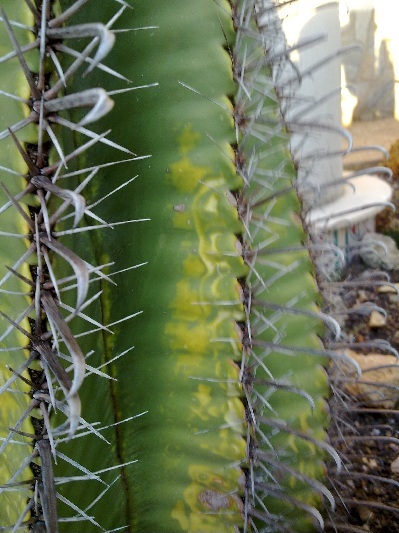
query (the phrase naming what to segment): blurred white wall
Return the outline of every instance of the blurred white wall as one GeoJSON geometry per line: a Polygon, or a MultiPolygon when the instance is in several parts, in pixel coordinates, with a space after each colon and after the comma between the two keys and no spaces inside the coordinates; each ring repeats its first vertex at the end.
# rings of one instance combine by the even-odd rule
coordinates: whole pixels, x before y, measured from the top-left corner
{"type": "MultiPolygon", "coordinates": [[[[321,0],[302,0],[282,8],[280,13],[288,46],[316,38],[312,45],[302,46],[290,54],[291,61],[295,63],[301,76],[294,85],[295,98],[286,114],[287,122],[294,125],[294,132],[291,138],[291,149],[295,157],[301,162],[298,178],[300,183],[312,186],[314,194],[307,192],[311,205],[320,201],[318,191],[320,186],[339,179],[342,175],[342,158],[341,154],[342,136],[336,129],[341,123],[341,61],[338,53],[341,47],[340,36],[339,1],[321,0]],[[321,64],[324,58],[330,58],[325,64],[321,64]],[[312,123],[312,128],[306,125],[312,123]]],[[[337,187],[322,190],[322,196],[325,203],[332,201],[338,194],[337,187]]],[[[296,80],[296,74],[292,69],[288,76],[296,80]]]]}

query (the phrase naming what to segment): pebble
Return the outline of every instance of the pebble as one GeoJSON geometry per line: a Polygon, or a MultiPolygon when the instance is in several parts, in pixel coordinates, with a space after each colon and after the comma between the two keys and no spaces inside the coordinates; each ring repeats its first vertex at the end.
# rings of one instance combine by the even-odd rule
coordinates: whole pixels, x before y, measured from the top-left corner
{"type": "Polygon", "coordinates": [[[386,324],[387,320],[386,316],[385,316],[377,311],[373,310],[370,315],[369,321],[368,323],[369,327],[374,328],[382,327],[386,324]]]}
{"type": "Polygon", "coordinates": [[[399,287],[399,283],[394,283],[396,284],[388,285],[383,285],[379,287],[378,286],[377,292],[382,293],[393,293],[398,294],[399,287]]]}
{"type": "Polygon", "coordinates": [[[359,354],[352,350],[346,350],[344,353],[358,363],[363,373],[357,381],[355,368],[349,369],[346,378],[353,378],[353,382],[348,382],[345,386],[346,391],[352,396],[361,397],[365,400],[369,400],[372,407],[381,407],[387,409],[393,409],[399,401],[399,362],[395,356],[372,353],[367,355],[359,354]],[[389,388],[378,385],[389,385],[389,388]]]}
{"type": "Polygon", "coordinates": [[[380,267],[387,270],[395,270],[399,269],[399,252],[395,240],[388,236],[377,233],[367,233],[362,240],[364,247],[359,250],[359,254],[363,261],[368,267],[375,268],[380,267]]]}
{"type": "Polygon", "coordinates": [[[359,506],[358,508],[358,512],[360,517],[363,522],[367,522],[371,520],[372,519],[374,515],[373,511],[369,508],[365,506],[359,506]]]}
{"type": "Polygon", "coordinates": [[[392,473],[394,473],[398,474],[399,472],[399,455],[391,464],[391,469],[392,473]]]}
{"type": "Polygon", "coordinates": [[[359,290],[357,296],[357,302],[359,303],[363,303],[369,300],[369,296],[365,290],[359,290]]]}

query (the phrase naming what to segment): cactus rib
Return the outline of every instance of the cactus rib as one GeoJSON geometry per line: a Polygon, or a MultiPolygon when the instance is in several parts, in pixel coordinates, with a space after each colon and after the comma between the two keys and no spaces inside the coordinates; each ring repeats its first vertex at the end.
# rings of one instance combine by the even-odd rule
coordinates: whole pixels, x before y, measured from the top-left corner
{"type": "MultiPolygon", "coordinates": [[[[19,246],[12,246],[12,253],[7,255],[13,266],[7,266],[0,283],[4,287],[1,316],[9,325],[2,334],[3,352],[8,355],[3,361],[10,366],[11,378],[2,370],[3,408],[9,408],[14,420],[2,439],[2,511],[1,526],[14,531],[29,527],[55,533],[59,530],[57,498],[66,501],[56,490],[52,463],[62,456],[57,449],[60,437],[67,433],[70,440],[81,427],[89,427],[82,417],[79,393],[86,371],[85,357],[68,323],[76,317],[86,318],[82,310],[97,298],[89,295],[89,288],[93,275],[101,275],[101,268],[95,268],[58,240],[64,232],[55,231],[61,215],[68,210],[72,216],[72,231],[76,231],[86,212],[86,204],[80,190],[61,186],[62,168],[96,143],[104,139],[104,135],[91,134],[92,140],[66,156],[53,128],[59,112],[78,107],[91,107],[79,124],[86,124],[97,120],[111,109],[112,102],[104,90],[97,88],[63,96],[59,94],[63,86],[82,65],[93,45],[77,58],[62,76],[63,85],[53,79],[53,72],[59,65],[52,45],[63,37],[62,30],[50,29],[54,14],[53,3],[45,0],[35,6],[28,4],[31,10],[27,33],[22,31],[26,26],[8,19],[5,9],[7,2],[2,3],[1,16],[12,50],[3,54],[2,61],[7,61],[9,77],[19,68],[23,97],[8,91],[2,93],[19,107],[13,110],[17,122],[9,122],[6,115],[1,138],[8,141],[7,150],[3,152],[3,172],[17,176],[9,186],[2,184],[5,200],[1,210],[4,223],[18,230],[23,226],[22,236],[27,244],[27,251],[19,246]],[[68,278],[75,283],[74,300],[66,308],[62,301],[62,280],[57,280],[53,257],[66,261],[73,274],[68,278]],[[57,428],[50,421],[54,410],[64,414],[57,428]],[[32,31],[33,43],[20,45],[19,39],[25,39],[32,31]],[[46,54],[53,58],[54,66],[47,65],[46,54]],[[20,487],[19,497],[14,498],[15,487],[20,487]],[[21,292],[20,284],[28,287],[28,292],[21,292]],[[22,504],[29,491],[28,504],[22,504]],[[50,153],[52,143],[57,154],[50,153]],[[24,354],[27,350],[29,354],[26,363],[24,354]],[[19,218],[15,223],[15,212],[19,218]]],[[[92,28],[69,26],[68,38],[75,31],[78,37],[85,36],[100,36],[100,45],[91,64],[91,69],[110,51],[114,37],[101,23],[92,28]]],[[[13,2],[13,13],[26,16],[24,2],[13,2]]],[[[8,45],[2,42],[2,51],[8,45]]],[[[79,509],[69,501],[74,510],[79,509]]]]}

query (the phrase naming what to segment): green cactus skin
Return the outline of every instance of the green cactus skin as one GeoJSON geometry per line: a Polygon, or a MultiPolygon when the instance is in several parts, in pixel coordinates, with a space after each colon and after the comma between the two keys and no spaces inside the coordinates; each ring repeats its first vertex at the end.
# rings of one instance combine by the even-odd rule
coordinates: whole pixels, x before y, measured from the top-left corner
{"type": "MultiPolygon", "coordinates": [[[[294,531],[311,531],[312,523],[308,514],[298,511],[302,504],[320,507],[320,497],[306,481],[297,478],[279,466],[280,461],[312,479],[322,479],[324,474],[323,451],[320,446],[306,438],[325,440],[324,428],[329,423],[325,400],[328,395],[327,377],[323,365],[320,318],[316,317],[320,300],[309,255],[306,249],[301,249],[307,238],[300,218],[301,208],[295,189],[289,189],[295,182],[296,172],[287,150],[288,136],[284,128],[272,70],[267,64],[259,69],[265,50],[259,50],[259,39],[266,50],[280,28],[275,17],[267,17],[267,27],[260,14],[252,22],[237,30],[235,53],[235,66],[246,71],[236,97],[236,107],[252,125],[242,127],[239,147],[241,158],[251,165],[239,204],[244,211],[241,217],[248,222],[248,229],[244,234],[244,246],[250,271],[246,281],[250,296],[247,306],[248,322],[245,356],[248,371],[246,397],[253,413],[252,422],[255,435],[252,440],[254,472],[254,486],[267,509],[278,516],[285,516],[286,524],[292,524],[294,531]],[[313,408],[308,397],[298,395],[298,391],[306,392],[314,401],[313,408]],[[279,486],[270,488],[274,476],[279,482],[279,486]],[[272,387],[273,383],[289,385],[285,388],[272,387]],[[310,318],[306,311],[314,312],[315,316],[310,318]],[[245,67],[249,56],[253,60],[245,67]],[[288,434],[282,428],[286,424],[288,434]],[[247,95],[248,88],[253,90],[247,95]]],[[[264,516],[265,523],[278,527],[270,517],[264,516]]],[[[256,513],[263,514],[262,506],[255,503],[256,513]]],[[[243,7],[244,2],[238,7],[248,13],[243,7]]]]}
{"type": "MultiPolygon", "coordinates": [[[[118,281],[118,293],[108,292],[105,323],[114,320],[127,310],[144,312],[115,336],[106,340],[108,359],[134,345],[133,350],[112,369],[118,382],[114,397],[118,416],[123,419],[139,409],[149,412],[134,423],[121,425],[117,449],[122,461],[138,459],[136,464],[128,467],[129,486],[126,490],[129,516],[125,519],[133,531],[234,531],[243,525],[242,501],[245,479],[241,467],[246,461],[245,416],[237,362],[241,357],[240,331],[235,322],[245,320],[238,279],[247,273],[235,235],[242,232],[236,208],[227,200],[228,191],[238,189],[242,183],[235,170],[231,145],[234,140],[232,108],[228,98],[234,91],[230,60],[223,47],[225,43],[218,14],[231,35],[231,21],[224,10],[212,4],[195,5],[180,2],[173,5],[158,5],[149,22],[158,28],[150,32],[121,35],[119,52],[122,62],[128,47],[133,55],[145,56],[151,45],[158,58],[142,57],[151,70],[142,78],[142,70],[133,61],[124,73],[135,84],[158,82],[160,87],[134,93],[133,100],[143,112],[135,118],[128,147],[140,155],[152,153],[151,159],[137,168],[125,167],[120,175],[123,182],[137,172],[139,178],[129,187],[133,196],[140,190],[141,201],[135,205],[118,195],[114,200],[119,219],[148,217],[152,220],[132,231],[106,232],[102,245],[109,257],[117,256],[118,268],[126,268],[136,263],[149,262],[133,273],[129,282],[123,275],[118,281]],[[178,79],[204,92],[211,86],[211,97],[221,104],[222,108],[178,84],[178,79]],[[132,384],[132,369],[137,378],[133,391],[126,395],[119,392],[132,384]],[[190,21],[183,32],[175,12],[190,21]],[[213,72],[210,80],[204,77],[198,85],[198,72],[213,72]],[[229,344],[211,341],[220,337],[233,339],[229,344]],[[218,148],[207,137],[208,132],[217,139],[218,148]],[[221,299],[235,304],[226,306],[217,305],[221,299]],[[140,508],[152,512],[136,512],[140,508]]],[[[145,6],[138,6],[124,21],[124,27],[148,25],[149,15],[145,6]]],[[[127,146],[122,115],[132,98],[119,95],[121,117],[116,118],[122,127],[112,131],[127,146]]],[[[105,194],[120,184],[119,178],[111,173],[102,183],[97,182],[97,195],[105,194]]],[[[101,163],[116,155],[102,151],[92,157],[101,163]]],[[[89,399],[88,410],[97,402],[89,399]]],[[[83,404],[86,391],[82,388],[83,404]]]]}
{"type": "MultiPolygon", "coordinates": [[[[51,455],[63,461],[62,453],[54,450],[62,440],[74,434],[79,421],[80,403],[77,392],[84,368],[83,355],[67,324],[84,306],[85,295],[91,275],[89,267],[52,234],[50,239],[46,225],[53,226],[51,219],[60,206],[60,199],[70,202],[77,208],[74,214],[75,223],[85,206],[82,197],[55,184],[58,156],[55,150],[48,160],[47,153],[48,142],[54,127],[53,120],[57,113],[57,105],[67,109],[72,100],[57,100],[58,93],[51,95],[52,77],[51,62],[40,61],[37,43],[26,28],[40,27],[40,14],[34,19],[25,2],[4,2],[0,4],[4,29],[1,34],[2,64],[9,52],[21,52],[19,60],[11,58],[2,65],[5,76],[1,94],[7,105],[2,106],[1,121],[2,150],[1,154],[2,186],[1,222],[3,229],[1,247],[2,258],[1,273],[1,340],[2,357],[1,380],[2,403],[1,452],[1,505],[0,528],[9,531],[33,530],[57,533],[59,524],[56,507],[56,499],[66,502],[60,493],[57,497],[51,455]],[[70,301],[72,308],[64,308],[62,314],[57,308],[55,292],[51,290],[53,271],[46,259],[50,255],[68,263],[67,276],[74,272],[79,285],[70,301]],[[71,363],[70,376],[55,355],[50,340],[56,330],[65,346],[59,352],[60,357],[69,357],[71,363]],[[57,410],[58,427],[50,428],[49,415],[53,411],[52,404],[57,410]],[[47,224],[43,208],[46,192],[54,195],[45,211],[50,214],[47,224]],[[45,117],[42,135],[35,124],[41,114],[45,117]],[[12,12],[17,24],[7,22],[6,13],[12,12]],[[36,95],[41,85],[46,97],[43,101],[36,95]],[[22,129],[17,125],[24,120],[28,123],[22,129]],[[10,237],[11,232],[27,239],[10,237]],[[7,97],[7,93],[15,94],[18,99],[7,97]],[[23,52],[32,45],[32,51],[23,52]],[[50,110],[55,104],[55,114],[50,110]]],[[[57,17],[47,2],[48,11],[43,9],[48,19],[57,17]]],[[[93,106],[82,92],[77,102],[93,106]]],[[[105,109],[110,104],[105,97],[105,109]]],[[[57,479],[57,485],[65,480],[57,479]]],[[[71,225],[65,221],[64,228],[71,225]]]]}
{"type": "MultiPolygon", "coordinates": [[[[82,336],[89,326],[77,316],[70,324],[84,354],[94,351],[87,363],[109,373],[111,380],[89,374],[79,389],[84,419],[93,424],[99,421],[104,442],[90,426],[83,440],[81,426],[71,441],[55,432],[58,461],[54,466],[60,520],[32,513],[35,527],[50,533],[54,519],[60,532],[122,529],[131,533],[310,532],[323,525],[319,510],[331,496],[323,484],[326,453],[335,454],[326,443],[328,381],[323,365],[327,359],[322,346],[323,322],[319,311],[320,297],[306,243],[307,236],[301,220],[301,205],[294,186],[296,172],[287,148],[288,141],[272,66],[265,60],[277,21],[272,17],[263,25],[272,2],[178,1],[170,2],[139,2],[115,24],[122,28],[154,27],[145,31],[121,32],[108,62],[137,86],[159,82],[159,86],[115,95],[116,108],[92,129],[101,132],[111,128],[113,141],[147,158],[100,169],[87,192],[87,204],[116,191],[93,211],[102,219],[115,223],[112,229],[62,236],[59,241],[92,264],[115,263],[117,287],[100,278],[102,293],[89,314],[94,320],[110,325],[114,335],[89,325],[96,333],[82,336]],[[89,471],[101,475],[103,485],[96,479],[82,481],[89,471]],[[138,178],[118,192],[118,188],[138,174],[138,178]],[[150,219],[127,225],[116,222],[150,219]]],[[[113,79],[98,68],[85,78],[78,74],[65,90],[71,95],[92,87],[104,87],[110,91],[127,88],[124,80],[113,79]]],[[[118,157],[114,148],[99,142],[71,161],[68,171],[114,162],[118,157]]],[[[111,20],[117,4],[88,2],[74,15],[71,24],[111,20]]],[[[17,521],[26,503],[26,492],[19,491],[16,499],[9,492],[0,521],[9,527],[17,521]]],[[[88,139],[59,127],[57,133],[67,153],[88,139]]],[[[0,164],[15,169],[24,168],[11,138],[0,164]]],[[[24,444],[7,447],[17,464],[30,452],[30,439],[20,436],[24,444]]],[[[13,264],[22,251],[1,242],[0,250],[6,264],[13,264]]],[[[49,473],[47,435],[37,445],[43,469],[49,473]]],[[[60,254],[54,258],[54,269],[59,279],[69,274],[60,254]]],[[[2,128],[17,121],[22,105],[2,117],[2,128]]],[[[13,425],[18,416],[9,405],[15,397],[7,392],[5,407],[13,425]]],[[[5,218],[6,232],[21,232],[20,222],[5,218]]],[[[86,177],[86,173],[63,181],[71,190],[86,177]]],[[[15,318],[14,299],[7,298],[3,312],[15,318]]],[[[1,360],[15,368],[22,363],[12,353],[1,360]]],[[[58,412],[51,420],[56,429],[65,419],[58,412]]],[[[1,472],[1,483],[6,483],[15,464],[8,463],[11,472],[1,472]]],[[[72,308],[76,293],[61,296],[72,308]]],[[[25,394],[18,408],[22,413],[30,401],[25,394]]],[[[23,343],[17,331],[9,346],[23,343]]],[[[60,8],[67,9],[74,2],[62,1],[60,8]]],[[[22,17],[29,11],[19,1],[22,17]]],[[[19,71],[16,61],[5,67],[19,71]]],[[[1,0],[1,6],[9,9],[9,2],[1,0]]],[[[63,117],[78,116],[68,110],[63,117]]],[[[93,283],[88,297],[96,293],[93,283]]],[[[86,223],[92,224],[86,211],[86,223]]]]}
{"type": "MultiPolygon", "coordinates": [[[[152,221],[126,229],[116,227],[102,236],[101,248],[124,269],[135,263],[149,263],[118,280],[118,287],[108,291],[104,305],[105,323],[121,316],[121,309],[144,312],[106,342],[108,359],[134,345],[134,350],[112,367],[118,382],[113,394],[117,416],[122,420],[134,412],[148,410],[147,414],[131,424],[121,425],[117,442],[120,460],[139,460],[127,469],[127,522],[134,531],[195,532],[232,531],[268,520],[278,528],[279,516],[287,514],[287,524],[294,523],[298,532],[314,528],[305,505],[320,506],[320,495],[307,484],[267,462],[268,453],[277,464],[287,456],[287,465],[316,480],[323,476],[325,451],[315,444],[269,425],[267,419],[287,422],[288,427],[316,439],[325,440],[327,383],[321,355],[307,355],[306,349],[321,350],[321,320],[263,308],[262,301],[317,312],[318,293],[307,251],[290,253],[285,250],[303,246],[306,238],[299,216],[300,206],[294,190],[263,204],[259,201],[290,186],[295,178],[269,68],[256,73],[264,52],[257,41],[239,33],[236,49],[227,2],[219,9],[214,3],[179,3],[137,7],[125,17],[124,27],[157,26],[153,31],[121,35],[112,57],[115,65],[123,64],[123,73],[136,84],[159,81],[158,88],[119,96],[114,113],[102,121],[101,128],[112,127],[113,139],[140,154],[152,153],[152,157],[117,175],[112,171],[96,184],[96,194],[102,197],[134,173],[140,175],[132,186],[132,200],[111,199],[99,215],[109,219],[108,210],[119,213],[120,220],[149,217],[152,221]],[[236,95],[235,106],[252,123],[253,135],[239,131],[239,153],[243,160],[258,166],[258,173],[246,188],[234,169],[231,145],[236,141],[229,98],[236,95]],[[254,93],[251,101],[233,85],[231,59],[225,49],[227,36],[237,69],[246,51],[255,64],[244,73],[254,93]],[[234,190],[243,215],[245,204],[251,209],[247,236],[229,197],[234,190]],[[249,308],[243,306],[238,279],[255,289],[252,296],[260,300],[249,308]],[[246,477],[275,516],[267,517],[245,482],[243,472],[248,468],[255,473],[246,477]],[[280,477],[281,487],[269,495],[263,485],[272,482],[264,474],[266,467],[280,477]],[[254,345],[266,342],[304,348],[302,354],[254,345]],[[270,96],[258,112],[260,80],[270,96]],[[269,236],[273,238],[267,249],[282,249],[269,258],[263,255],[269,236]],[[297,394],[302,388],[316,401],[313,410],[308,398],[297,394]],[[133,120],[128,124],[125,119],[128,106],[134,106],[133,120]],[[243,363],[245,386],[239,385],[240,359],[243,363]],[[238,234],[247,253],[243,262],[238,234]],[[138,61],[126,62],[126,49],[138,61]],[[251,420],[251,410],[263,421],[251,420]],[[250,333],[253,338],[253,349],[247,344],[250,333]],[[262,255],[255,262],[251,250],[262,255]],[[256,277],[267,280],[263,289],[256,277]],[[250,312],[250,323],[246,324],[245,311],[250,312]],[[238,324],[243,324],[244,333],[240,335],[238,324]],[[275,380],[277,390],[269,384],[275,380]],[[282,487],[289,493],[285,499],[282,487]]],[[[82,396],[86,411],[98,403],[83,386],[82,396]]],[[[116,158],[101,148],[92,159],[102,163],[116,158]]],[[[246,6],[235,6],[235,22],[246,6]]],[[[91,17],[90,6],[80,16],[91,17]]],[[[257,33],[255,22],[249,28],[257,33]]]]}
{"type": "MultiPolygon", "coordinates": [[[[26,354],[21,349],[9,351],[10,347],[17,347],[25,344],[25,338],[5,320],[1,319],[0,347],[1,351],[0,388],[11,378],[8,366],[16,370],[26,362],[26,354]]],[[[6,427],[18,420],[27,407],[30,399],[23,392],[30,390],[20,379],[17,387],[19,394],[6,389],[2,394],[0,406],[1,419],[0,436],[2,438],[1,447],[10,430],[6,427]]],[[[9,446],[1,451],[0,474],[1,483],[9,480],[20,467],[21,463],[31,452],[31,447],[26,439],[15,437],[20,443],[14,446],[9,446]]],[[[20,515],[21,509],[26,506],[26,492],[15,491],[13,492],[3,492],[0,497],[0,526],[14,524],[20,515]]],[[[2,75],[1,90],[11,93],[15,93],[22,98],[29,96],[29,89],[24,82],[24,77],[18,64],[11,61],[1,65],[2,75]]],[[[0,253],[2,260],[0,266],[0,279],[8,273],[4,265],[13,266],[26,251],[26,243],[21,239],[14,239],[7,237],[0,237],[0,253]]],[[[24,118],[22,107],[16,100],[10,100],[1,94],[0,131],[11,124],[24,118]]],[[[25,309],[29,298],[2,291],[0,295],[2,312],[15,317],[21,316],[25,309]]],[[[17,173],[25,173],[25,166],[12,142],[3,140],[1,148],[1,165],[12,169],[17,173]]],[[[27,227],[13,211],[9,210],[1,214],[1,230],[15,234],[27,234],[27,227]]],[[[16,195],[23,187],[21,178],[16,175],[4,177],[3,171],[1,180],[11,195],[16,195]]],[[[0,57],[10,50],[10,40],[3,27],[0,33],[0,57]]],[[[13,10],[16,18],[25,23],[31,23],[29,15],[21,6],[14,5],[13,10]]],[[[8,281],[7,290],[20,293],[26,290],[17,279],[13,278],[8,281]]],[[[16,28],[16,33],[21,43],[26,45],[27,33],[16,28]]],[[[1,1],[1,6],[9,10],[14,3],[10,1],[1,1]]],[[[23,431],[31,431],[29,423],[24,422],[19,429],[23,431]]],[[[8,200],[3,189],[1,195],[1,204],[8,200]]],[[[16,483],[24,478],[24,471],[15,479],[16,483]]],[[[30,140],[29,132],[24,130],[24,140],[30,140]]],[[[30,275],[25,264],[22,273],[30,275]]]]}

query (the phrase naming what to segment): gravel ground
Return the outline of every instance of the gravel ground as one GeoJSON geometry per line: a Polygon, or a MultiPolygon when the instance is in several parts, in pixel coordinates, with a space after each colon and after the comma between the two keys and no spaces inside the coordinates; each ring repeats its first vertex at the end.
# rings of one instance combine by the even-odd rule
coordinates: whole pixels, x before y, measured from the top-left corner
{"type": "MultiPolygon", "coordinates": [[[[370,121],[359,121],[355,122],[348,128],[353,137],[354,147],[358,147],[377,144],[388,150],[391,146],[399,137],[399,122],[393,118],[387,118],[383,119],[370,121]]],[[[382,154],[375,151],[361,151],[344,157],[344,165],[346,169],[354,169],[365,168],[369,166],[374,166],[380,163],[382,158],[382,154]]]]}
{"type": "MultiPolygon", "coordinates": [[[[390,342],[393,348],[399,351],[399,297],[397,293],[366,280],[371,279],[384,281],[387,274],[394,283],[399,282],[399,272],[365,271],[364,265],[358,260],[351,263],[341,280],[352,281],[361,280],[363,285],[342,288],[339,294],[343,309],[349,311],[342,320],[345,341],[360,343],[367,346],[354,349],[366,362],[371,353],[388,354],[389,368],[381,368],[371,375],[363,369],[362,381],[378,382],[379,378],[391,380],[389,388],[369,385],[352,387],[341,380],[342,374],[337,371],[337,388],[330,405],[335,423],[330,430],[331,442],[340,453],[343,465],[341,474],[336,473],[335,465],[329,465],[332,493],[336,489],[339,494],[337,511],[330,521],[335,523],[327,528],[328,533],[344,532],[399,533],[399,463],[395,468],[395,460],[399,458],[399,365],[387,350],[371,347],[366,344],[382,339],[390,342]],[[373,304],[387,311],[386,320],[382,314],[376,322],[366,308],[373,304]],[[391,372],[390,377],[378,376],[378,372],[391,372]]],[[[385,363],[378,362],[379,367],[385,363]]]]}

